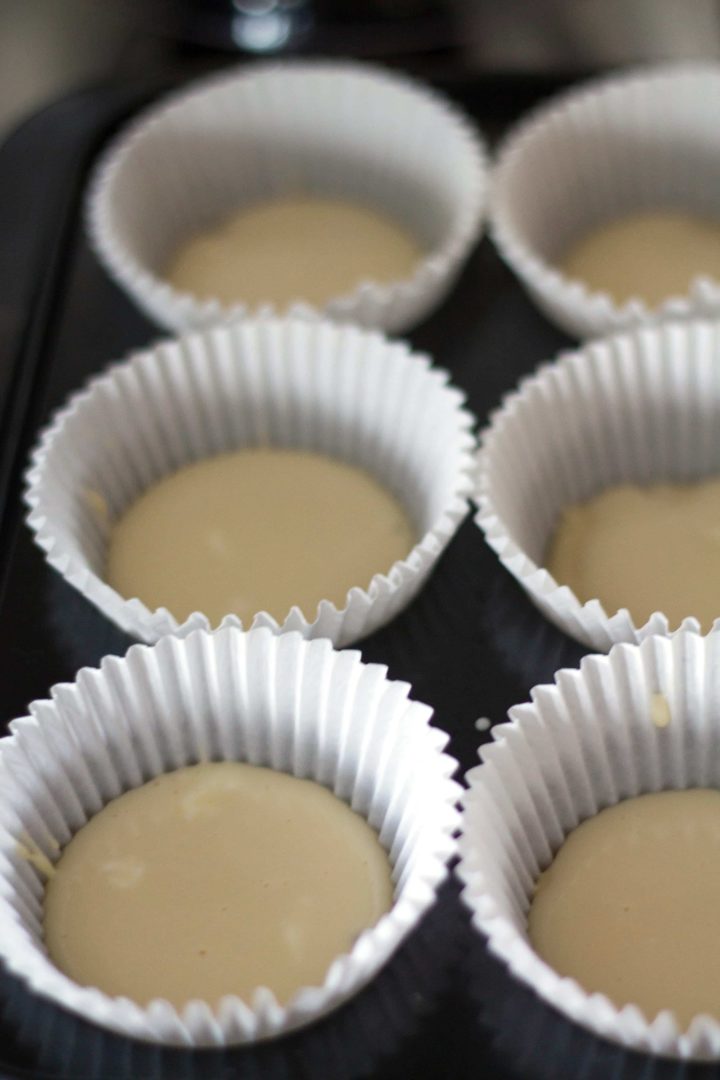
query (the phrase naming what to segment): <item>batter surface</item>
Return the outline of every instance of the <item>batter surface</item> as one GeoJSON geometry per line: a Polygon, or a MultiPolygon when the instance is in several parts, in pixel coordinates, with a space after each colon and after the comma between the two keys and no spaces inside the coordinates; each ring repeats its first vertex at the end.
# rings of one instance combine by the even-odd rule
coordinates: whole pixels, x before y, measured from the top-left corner
{"type": "Polygon", "coordinates": [[[653,307],[671,296],[685,295],[694,277],[705,274],[720,281],[720,221],[669,210],[636,214],[605,224],[589,233],[566,251],[559,262],[560,268],[567,276],[581,280],[592,290],[608,292],[619,304],[636,297],[653,307]]]}
{"type": "Polygon", "coordinates": [[[546,565],[558,583],[569,585],[582,602],[599,598],[608,614],[627,607],[637,626],[644,624],[653,612],[660,611],[668,616],[671,628],[677,627],[686,616],[697,616],[706,632],[720,613],[720,479],[714,478],[694,484],[638,486],[625,485],[609,488],[588,501],[564,510],[546,556],[546,565]]]}
{"type": "Polygon", "coordinates": [[[413,236],[393,220],[377,210],[342,200],[298,196],[270,200],[242,209],[210,231],[192,237],[175,252],[164,275],[176,288],[204,299],[214,297],[227,305],[242,301],[253,306],[270,301],[282,308],[299,299],[321,306],[332,298],[350,292],[365,278],[382,283],[411,276],[424,253],[413,236]]]}
{"type": "Polygon", "coordinates": [[[330,599],[341,609],[351,586],[367,587],[376,572],[387,572],[396,560],[407,557],[417,539],[403,506],[367,472],[318,453],[273,448],[251,448],[220,455],[187,466],[144,492],[111,529],[106,572],[109,583],[127,598],[138,597],[151,609],[166,607],[181,621],[196,610],[206,613],[214,625],[232,611],[249,624],[255,613],[265,610],[282,622],[293,605],[298,605],[308,619],[314,618],[319,600],[330,599]]]}
{"type": "Polygon", "coordinates": [[[569,835],[549,868],[539,878],[529,914],[529,935],[534,948],[559,974],[575,978],[587,992],[604,992],[619,1007],[632,1003],[639,1005],[649,1020],[663,1009],[673,1009],[684,1029],[699,1012],[720,1016],[720,936],[717,929],[720,906],[720,791],[696,789],[684,791],[667,791],[626,800],[585,821],[569,835]]]}
{"type": "Polygon", "coordinates": [[[187,767],[159,777],[117,798],[87,823],[67,845],[45,890],[45,940],[52,961],[74,981],[145,1004],[159,996],[179,1007],[194,997],[214,1004],[225,994],[235,994],[249,1002],[256,987],[269,986],[284,1003],[302,986],[321,984],[333,959],[349,950],[358,934],[375,923],[392,905],[393,889],[389,859],[370,826],[322,785],[263,768],[237,763],[212,763],[187,767]]]}

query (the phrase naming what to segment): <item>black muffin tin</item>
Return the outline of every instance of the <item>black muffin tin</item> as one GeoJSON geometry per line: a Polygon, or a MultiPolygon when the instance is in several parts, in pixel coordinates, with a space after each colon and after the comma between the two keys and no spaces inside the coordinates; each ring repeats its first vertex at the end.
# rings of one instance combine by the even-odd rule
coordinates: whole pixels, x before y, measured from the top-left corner
{"type": "MultiPolygon", "coordinates": [[[[115,359],[162,336],[109,280],[88,248],[81,215],[88,178],[97,155],[120,124],[162,90],[195,73],[185,69],[152,81],[96,88],[55,103],[19,128],[0,149],[0,670],[0,730],[57,682],[72,680],[80,666],[95,665],[105,653],[123,654],[132,643],[48,568],[23,521],[22,476],[37,433],[68,394],[115,359]]],[[[29,994],[14,978],[0,971],[0,1077],[110,1078],[308,1080],[483,1078],[536,1080],[720,1076],[713,1066],[693,1067],[622,1051],[574,1026],[509,977],[472,929],[453,876],[436,904],[379,976],[349,1004],[303,1032],[250,1049],[193,1051],[162,1049],[109,1034],[29,994]]],[[[499,723],[511,705],[526,700],[533,684],[550,681],[558,667],[576,666],[584,650],[542,619],[490,550],[468,516],[421,594],[395,621],[358,645],[365,660],[387,664],[390,676],[412,683],[413,696],[435,708],[435,723],[451,734],[450,750],[459,760],[462,773],[477,762],[477,746],[490,736],[474,724],[481,717],[499,723]]],[[[571,343],[537,313],[485,237],[475,251],[450,298],[408,338],[451,372],[481,424],[520,377],[571,343]]],[[[561,84],[556,80],[457,77],[436,83],[474,117],[485,134],[494,139],[516,116],[561,84]]]]}

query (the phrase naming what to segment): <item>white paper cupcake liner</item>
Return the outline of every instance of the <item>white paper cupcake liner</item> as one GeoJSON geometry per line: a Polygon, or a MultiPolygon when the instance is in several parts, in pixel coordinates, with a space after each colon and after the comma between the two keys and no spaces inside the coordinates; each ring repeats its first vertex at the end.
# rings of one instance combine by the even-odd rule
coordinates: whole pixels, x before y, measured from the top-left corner
{"type": "MultiPolygon", "coordinates": [[[[180,242],[253,201],[301,193],[348,199],[385,212],[415,235],[428,252],[410,278],[385,284],[367,280],[318,311],[299,297],[288,313],[311,313],[397,333],[418,322],[444,298],[480,232],[486,201],[486,158],[482,141],[459,111],[441,96],[413,80],[365,63],[312,62],[247,66],[202,80],[173,94],[141,115],[108,149],[96,171],[88,202],[88,225],[92,243],[109,273],[153,320],[170,329],[183,330],[255,313],[240,301],[229,307],[176,290],[162,277],[165,263],[180,242]]],[[[273,309],[271,296],[262,311],[273,309]]]]}
{"type": "MultiPolygon", "coordinates": [[[[637,642],[651,634],[668,634],[677,630],[662,612],[655,612],[645,624],[637,626],[628,610],[606,611],[597,598],[583,603],[568,586],[555,580],[542,563],[562,509],[620,483],[684,482],[720,474],[720,441],[716,436],[720,418],[720,322],[697,321],[643,328],[588,345],[541,368],[506,398],[482,434],[475,498],[479,509],[475,520],[504,565],[514,575],[543,614],[572,637],[591,647],[605,652],[616,642],[637,642]]],[[[700,622],[690,611],[680,627],[700,631],[700,622]]]]}
{"type": "Polygon", "coordinates": [[[536,304],[548,318],[573,336],[584,338],[628,328],[642,322],[720,314],[720,282],[698,275],[685,295],[672,298],[652,309],[639,297],[619,305],[607,293],[591,291],[582,282],[565,276],[553,263],[570,243],[604,222],[633,212],[670,207],[720,220],[720,193],[717,183],[720,154],[717,143],[716,119],[720,105],[720,65],[697,64],[650,67],[592,81],[544,103],[509,132],[499,149],[491,183],[491,232],[499,251],[524,284],[536,304]]]}
{"type": "Polygon", "coordinates": [[[433,901],[455,847],[459,787],[451,778],[457,763],[442,752],[448,735],[429,726],[430,708],[407,700],[408,684],[387,681],[385,667],[362,664],[357,652],[335,653],[327,640],[307,643],[297,633],[275,636],[264,627],[246,634],[230,626],[211,634],[199,630],[185,639],[165,638],[156,647],[133,646],[124,659],[107,658],[98,669],[82,669],[75,683],[54,687],[51,700],[33,703],[30,717],[12,722],[10,736],[0,741],[0,958],[34,991],[102,1026],[140,1039],[193,1046],[229,1044],[265,1038],[297,1028],[330,1011],[364,985],[379,969],[433,901]],[[195,1000],[179,1011],[160,999],[145,1007],[75,984],[48,961],[42,941],[43,878],[17,850],[29,837],[53,862],[59,857],[52,840],[62,845],[111,799],[157,775],[202,760],[239,760],[270,767],[325,784],[377,829],[393,865],[395,896],[392,910],[361,935],[349,953],[334,960],[322,986],[303,988],[283,1007],[268,988],[259,988],[250,1003],[228,995],[216,1006],[195,1000]]]}
{"type": "MultiPolygon", "coordinates": [[[[416,526],[419,541],[406,557],[350,590],[342,609],[322,598],[315,613],[292,607],[281,627],[344,645],[365,636],[395,616],[418,591],[466,512],[473,465],[473,418],[462,406],[465,396],[448,384],[448,375],[402,343],[390,343],[378,334],[322,322],[266,319],[207,330],[135,355],[92,381],[57,415],[40,440],[27,477],[28,521],[52,566],[123,630],[145,641],[210,625],[208,617],[198,611],[180,623],[165,607],[152,611],[136,598],[123,598],[103,580],[107,539],[112,521],[151,484],[192,461],[243,446],[270,445],[314,450],[366,469],[402,502],[416,526]]],[[[279,626],[269,613],[259,612],[252,625],[279,626]]],[[[229,611],[225,622],[240,626],[240,619],[229,611]]]]}
{"type": "Polygon", "coordinates": [[[454,885],[445,881],[431,907],[369,985],[327,1017],[286,1036],[237,1046],[196,1049],[133,1041],[97,1027],[27,990],[17,979],[6,976],[0,983],[0,1019],[24,1055],[30,1054],[38,1075],[50,1074],[60,1080],[92,1079],[139,1080],[228,1080],[229,1076],[298,1080],[298,1061],[302,1061],[302,1080],[354,1080],[381,1072],[385,1061],[407,1048],[456,975],[460,954],[466,944],[466,910],[454,901],[454,885]],[[453,901],[448,905],[448,888],[452,888],[453,901]]]}
{"type": "Polygon", "coordinates": [[[618,645],[608,656],[586,656],[578,670],[559,671],[554,685],[534,688],[531,702],[510,709],[510,722],[493,728],[494,743],[479,749],[484,764],[467,773],[469,790],[464,797],[459,874],[465,885],[463,896],[472,911],[474,925],[488,938],[489,946],[514,974],[560,1011],[599,1035],[640,1051],[696,1059],[720,1058],[720,1018],[697,1016],[686,1031],[681,1031],[670,1010],[648,1018],[632,1003],[619,1010],[603,993],[587,994],[575,980],[557,975],[532,949],[527,936],[527,914],[535,882],[569,833],[578,823],[623,799],[653,791],[699,787],[720,788],[720,728],[716,720],[720,709],[720,632],[703,637],[688,630],[671,639],[654,637],[637,646],[618,645]],[[657,726],[657,694],[665,698],[670,718],[667,726],[657,726]]]}

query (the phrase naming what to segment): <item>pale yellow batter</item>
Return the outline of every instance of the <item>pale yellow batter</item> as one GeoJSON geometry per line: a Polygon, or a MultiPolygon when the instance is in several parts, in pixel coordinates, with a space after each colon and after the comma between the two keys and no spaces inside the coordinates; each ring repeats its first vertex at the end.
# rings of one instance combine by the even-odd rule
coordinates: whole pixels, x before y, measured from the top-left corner
{"type": "Polygon", "coordinates": [[[632,298],[643,298],[649,306],[655,306],[672,296],[685,295],[695,277],[705,275],[720,281],[720,221],[671,210],[659,210],[655,212],[638,213],[605,224],[590,232],[565,252],[559,262],[560,269],[568,276],[582,281],[592,290],[608,292],[616,302],[622,303],[632,298]]]}
{"type": "Polygon", "coordinates": [[[319,454],[297,450],[255,448],[219,455],[184,468],[147,490],[114,525],[110,535],[106,574],[108,582],[127,598],[140,597],[149,608],[166,607],[181,621],[195,611],[203,611],[215,625],[228,613],[237,613],[248,626],[256,612],[266,611],[282,622],[293,605],[298,605],[308,619],[314,619],[320,599],[330,599],[341,609],[351,586],[367,587],[375,573],[388,571],[396,560],[407,557],[417,538],[402,505],[365,471],[319,454]]]}
{"type": "Polygon", "coordinates": [[[695,789],[645,795],[618,803],[583,823],[569,835],[549,868],[540,876],[528,918],[530,941],[538,953],[561,975],[574,977],[587,992],[603,992],[619,1007],[634,1002],[651,1020],[663,1009],[672,1009],[685,1029],[694,1015],[704,1012],[720,1017],[720,934],[717,927],[720,908],[720,791],[695,789]]]}
{"type": "Polygon", "coordinates": [[[174,253],[164,276],[176,288],[204,299],[213,297],[228,305],[241,301],[253,307],[268,301],[282,308],[300,299],[321,307],[332,298],[350,292],[364,279],[383,283],[410,277],[424,253],[415,238],[395,221],[379,211],[352,202],[298,195],[270,200],[241,209],[212,230],[192,237],[174,253]]]}
{"type": "Polygon", "coordinates": [[[215,1004],[225,994],[235,994],[249,1002],[256,987],[269,986],[283,1003],[300,987],[321,984],[332,960],[351,949],[358,934],[372,925],[392,906],[393,888],[389,858],[368,823],[318,783],[240,763],[214,763],[187,767],[161,776],[113,801],[85,825],[65,848],[45,891],[45,941],[52,961],[74,981],[145,1004],[159,996],[180,1007],[193,997],[215,1004]]]}
{"type": "Polygon", "coordinates": [[[607,489],[585,503],[569,507],[562,514],[546,556],[546,566],[559,584],[569,585],[582,602],[598,597],[609,616],[626,607],[639,627],[657,610],[667,615],[673,629],[687,616],[696,616],[707,632],[720,614],[720,479],[714,479],[686,485],[619,486],[607,489]]]}

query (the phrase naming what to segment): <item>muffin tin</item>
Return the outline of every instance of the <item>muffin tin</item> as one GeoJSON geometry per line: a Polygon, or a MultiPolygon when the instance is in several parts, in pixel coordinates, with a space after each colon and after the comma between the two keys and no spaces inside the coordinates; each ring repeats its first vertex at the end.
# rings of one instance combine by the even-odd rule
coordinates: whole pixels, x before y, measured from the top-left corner
{"type": "MultiPolygon", "coordinates": [[[[5,361],[0,370],[4,424],[0,453],[0,665],[2,726],[26,711],[27,703],[108,653],[123,654],[131,643],[47,567],[23,522],[21,480],[31,445],[52,411],[89,375],[102,369],[110,358],[153,341],[159,334],[109,281],[91,255],[83,233],[81,207],[90,168],[114,128],[158,89],[147,84],[79,94],[40,114],[14,136],[0,155],[0,177],[5,195],[0,210],[0,272],[5,282],[5,361]]],[[[435,905],[375,981],[334,1015],[307,1030],[255,1048],[214,1051],[164,1050],[108,1034],[26,993],[13,977],[0,972],[0,1077],[98,1077],[199,1077],[348,1078],[371,1075],[379,1080],[480,1077],[560,1080],[582,1075],[585,1080],[679,1077],[678,1064],[636,1054],[585,1033],[512,979],[473,933],[455,881],[448,884],[435,905]]],[[[531,685],[550,681],[560,667],[576,667],[584,650],[543,619],[467,518],[416,601],[392,623],[359,644],[364,660],[388,665],[390,677],[411,682],[415,698],[434,707],[436,723],[451,734],[448,750],[466,770],[477,763],[476,747],[488,739],[486,719],[502,721],[509,706],[527,700],[531,685]]],[[[463,390],[481,423],[520,377],[569,343],[536,312],[487,241],[477,249],[444,307],[409,336],[414,348],[429,352],[463,390]]],[[[487,133],[496,135],[556,83],[490,79],[447,83],[442,88],[460,101],[487,133]]],[[[717,1075],[710,1067],[692,1069],[692,1076],[717,1075]]]]}

